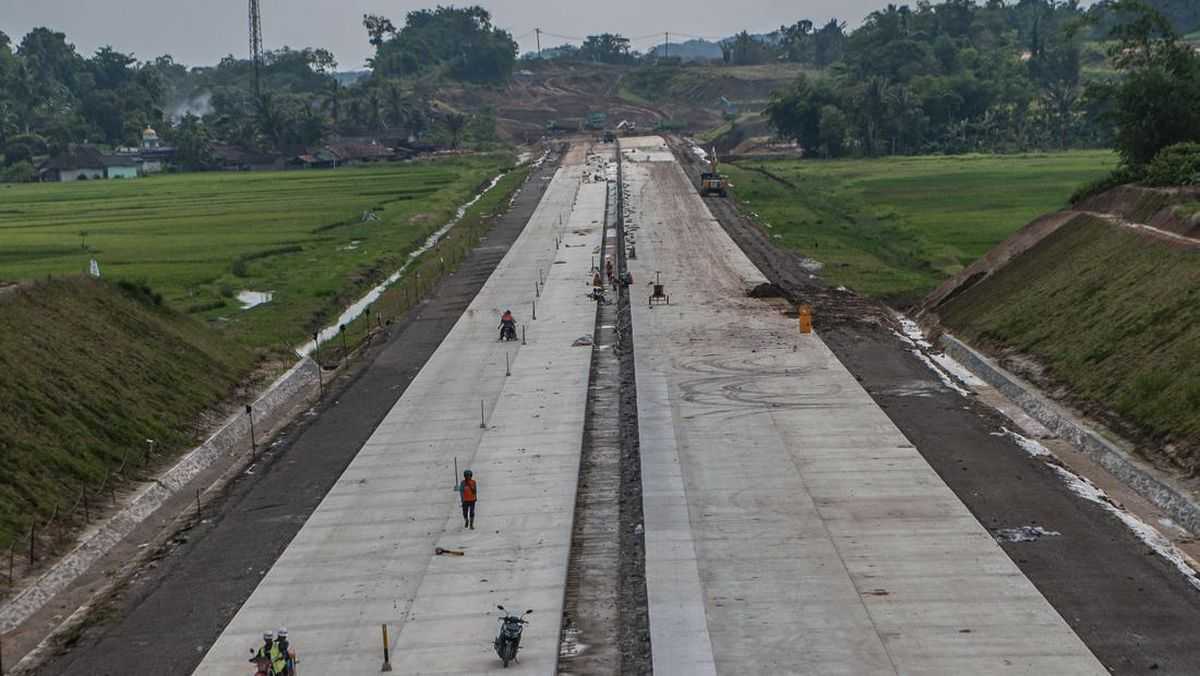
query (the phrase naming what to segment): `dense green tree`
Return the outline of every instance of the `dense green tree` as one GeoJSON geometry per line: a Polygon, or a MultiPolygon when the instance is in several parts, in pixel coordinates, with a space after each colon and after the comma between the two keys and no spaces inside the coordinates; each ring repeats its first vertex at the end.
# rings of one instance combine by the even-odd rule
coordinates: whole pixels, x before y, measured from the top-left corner
{"type": "Polygon", "coordinates": [[[796,141],[809,151],[824,146],[829,139],[822,136],[821,128],[822,112],[828,106],[837,107],[839,98],[830,81],[824,78],[811,78],[802,74],[789,90],[774,94],[764,113],[774,129],[782,136],[796,141]]]}
{"type": "Polygon", "coordinates": [[[772,56],[770,48],[759,38],[752,36],[747,31],[743,31],[722,44],[723,59],[726,63],[734,65],[755,65],[766,63],[772,56]]]}
{"type": "Polygon", "coordinates": [[[1200,141],[1200,56],[1188,45],[1181,43],[1168,20],[1144,4],[1135,0],[1122,0],[1111,7],[1127,18],[1113,29],[1112,36],[1116,41],[1110,53],[1123,77],[1116,81],[1093,84],[1090,94],[1109,103],[1109,117],[1116,126],[1116,146],[1126,163],[1136,167],[1147,163],[1164,148],[1178,143],[1200,141]]]}
{"type": "Polygon", "coordinates": [[[443,122],[445,128],[450,139],[450,144],[452,148],[458,148],[470,119],[462,113],[452,112],[445,115],[443,122]]]}
{"type": "Polygon", "coordinates": [[[490,13],[481,7],[447,7],[409,12],[404,27],[398,30],[388,19],[368,14],[363,22],[371,42],[377,49],[369,63],[377,77],[403,77],[439,69],[449,76],[464,81],[484,83],[501,83],[510,79],[517,52],[517,45],[508,32],[493,26],[490,13]]]}
{"type": "Polygon", "coordinates": [[[579,49],[579,58],[588,61],[599,63],[619,64],[632,62],[634,58],[632,54],[629,39],[619,34],[607,33],[588,36],[579,49]]]}
{"type": "Polygon", "coordinates": [[[187,113],[169,133],[169,140],[177,149],[177,162],[186,169],[193,170],[207,169],[213,165],[211,141],[208,129],[200,118],[187,113]]]}

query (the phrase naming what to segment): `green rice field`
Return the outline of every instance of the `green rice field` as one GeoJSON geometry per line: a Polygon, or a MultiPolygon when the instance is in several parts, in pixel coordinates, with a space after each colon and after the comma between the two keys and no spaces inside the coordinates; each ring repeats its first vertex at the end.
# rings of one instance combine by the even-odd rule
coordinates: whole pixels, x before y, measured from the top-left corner
{"type": "Polygon", "coordinates": [[[512,162],[510,154],[495,154],[370,167],[317,171],[183,174],[121,181],[0,186],[0,280],[13,282],[84,273],[95,258],[105,278],[144,281],[173,307],[201,318],[252,348],[301,344],[312,328],[394,269],[483,185],[512,162]],[[272,301],[247,310],[237,297],[244,291],[273,293],[272,301]]]}
{"type": "Polygon", "coordinates": [[[917,299],[1037,216],[1066,207],[1069,196],[1078,186],[1107,174],[1118,159],[1109,151],[1073,151],[1047,154],[901,157],[880,159],[744,161],[721,167],[731,180],[739,207],[766,226],[781,245],[799,250],[825,264],[823,275],[830,281],[872,295],[898,301],[917,299]]]}

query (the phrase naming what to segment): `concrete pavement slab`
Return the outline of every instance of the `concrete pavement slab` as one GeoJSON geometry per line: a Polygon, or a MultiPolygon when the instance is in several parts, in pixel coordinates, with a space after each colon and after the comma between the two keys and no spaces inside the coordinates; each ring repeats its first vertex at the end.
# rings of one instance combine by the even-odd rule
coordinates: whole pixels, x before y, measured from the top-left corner
{"type": "Polygon", "coordinates": [[[520,673],[552,673],[557,660],[557,639],[584,416],[590,349],[573,347],[574,339],[594,332],[595,306],[584,298],[590,283],[590,256],[600,241],[607,191],[605,184],[591,182],[592,169],[603,163],[574,148],[553,180],[523,233],[438,349],[207,654],[196,674],[241,674],[262,630],[287,625],[306,673],[377,674],[382,662],[381,625],[389,624],[394,673],[487,673],[501,666],[491,649],[496,601],[537,609],[522,643],[520,673]],[[453,486],[455,457],[460,468],[473,468],[480,483],[475,531],[464,531],[453,486]],[[496,342],[499,313],[509,307],[526,328],[528,344],[496,342]],[[435,556],[436,546],[463,550],[464,556],[435,556]]]}
{"type": "Polygon", "coordinates": [[[682,654],[711,666],[707,673],[907,674],[1034,673],[1050,665],[1064,673],[1104,673],[1102,666],[816,335],[801,335],[777,303],[748,297],[747,290],[766,280],[723,231],[658,137],[622,140],[625,185],[637,255],[629,265],[640,285],[662,279],[671,305],[633,304],[646,519],[647,571],[654,669],[657,674],[697,674],[675,662],[682,654]]]}

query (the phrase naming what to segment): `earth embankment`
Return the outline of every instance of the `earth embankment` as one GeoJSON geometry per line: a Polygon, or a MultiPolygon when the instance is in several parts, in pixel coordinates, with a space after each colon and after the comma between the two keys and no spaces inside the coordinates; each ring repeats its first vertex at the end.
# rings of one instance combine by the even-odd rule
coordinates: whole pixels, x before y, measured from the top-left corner
{"type": "Polygon", "coordinates": [[[57,528],[66,530],[85,517],[81,497],[86,489],[95,505],[97,486],[113,486],[124,477],[113,476],[123,468],[126,475],[144,471],[148,449],[160,454],[192,446],[203,429],[203,413],[232,394],[256,364],[257,357],[246,348],[163,304],[162,297],[139,285],[76,277],[26,284],[0,296],[0,413],[0,550],[27,536],[31,523],[43,524],[57,513],[57,528]]]}
{"type": "Polygon", "coordinates": [[[1047,393],[1137,443],[1140,454],[1162,465],[1194,474],[1200,464],[1200,243],[1144,227],[1147,223],[1182,222],[1179,214],[1195,196],[1180,191],[1168,192],[1126,186],[1078,205],[1086,211],[1062,212],[1036,220],[930,296],[923,307],[927,317],[1000,360],[1008,368],[1037,384],[1047,393]]]}

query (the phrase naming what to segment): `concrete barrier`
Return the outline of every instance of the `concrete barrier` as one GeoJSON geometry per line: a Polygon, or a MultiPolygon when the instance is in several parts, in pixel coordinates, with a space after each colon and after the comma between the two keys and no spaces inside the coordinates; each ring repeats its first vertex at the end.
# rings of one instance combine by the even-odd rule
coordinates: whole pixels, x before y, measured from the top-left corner
{"type": "Polygon", "coordinates": [[[1175,486],[1157,470],[1147,463],[1132,456],[1129,452],[1078,421],[1071,415],[1039,393],[1034,387],[1006,371],[988,358],[949,334],[943,334],[939,341],[946,353],[1019,406],[1027,414],[1108,470],[1129,487],[1167,513],[1176,522],[1193,533],[1200,533],[1200,506],[1193,495],[1183,487],[1175,486]]]}
{"type": "MultiPolygon", "coordinates": [[[[188,453],[154,481],[143,486],[122,509],[82,539],[74,549],[54,564],[31,585],[0,607],[0,634],[13,630],[39,610],[56,595],[64,590],[173,496],[225,455],[237,452],[239,447],[249,448],[250,421],[245,413],[237,413],[202,444],[188,453]]],[[[254,418],[257,430],[269,430],[284,420],[290,411],[317,387],[317,367],[313,360],[305,358],[273,383],[253,404],[254,418]]]]}

